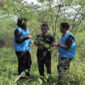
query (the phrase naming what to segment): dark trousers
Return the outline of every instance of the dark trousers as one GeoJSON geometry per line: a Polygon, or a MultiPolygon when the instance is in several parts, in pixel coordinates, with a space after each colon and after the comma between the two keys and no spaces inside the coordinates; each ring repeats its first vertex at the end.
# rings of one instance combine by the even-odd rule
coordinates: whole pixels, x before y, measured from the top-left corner
{"type": "Polygon", "coordinates": [[[51,74],[51,52],[47,51],[48,50],[42,51],[43,50],[38,50],[37,52],[37,56],[38,68],[39,72],[41,76],[44,76],[44,64],[46,67],[48,75],[49,74],[51,74]]]}
{"type": "Polygon", "coordinates": [[[20,51],[18,52],[16,52],[16,53],[18,60],[18,75],[21,74],[21,71],[22,73],[25,69],[29,70],[27,71],[30,72],[30,68],[32,63],[31,58],[30,52],[28,51],[24,51],[26,52],[22,51],[22,52],[20,51]]]}
{"type": "MultiPolygon", "coordinates": [[[[57,68],[59,77],[58,75],[58,79],[61,81],[63,81],[64,77],[65,74],[68,69],[69,69],[70,65],[70,64],[72,60],[71,58],[59,58],[59,62],[57,68]]],[[[61,85],[63,85],[62,83],[61,85]]]]}

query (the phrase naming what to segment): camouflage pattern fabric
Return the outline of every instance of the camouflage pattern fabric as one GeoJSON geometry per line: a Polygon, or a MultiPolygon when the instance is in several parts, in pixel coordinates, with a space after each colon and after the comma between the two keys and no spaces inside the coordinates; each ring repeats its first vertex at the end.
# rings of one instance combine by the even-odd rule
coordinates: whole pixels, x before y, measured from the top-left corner
{"type": "Polygon", "coordinates": [[[68,75],[67,71],[69,70],[70,66],[70,64],[72,60],[71,58],[59,58],[59,61],[57,67],[58,73],[59,77],[58,75],[59,83],[61,83],[61,85],[64,85],[64,79],[66,75],[67,73],[68,75]]]}

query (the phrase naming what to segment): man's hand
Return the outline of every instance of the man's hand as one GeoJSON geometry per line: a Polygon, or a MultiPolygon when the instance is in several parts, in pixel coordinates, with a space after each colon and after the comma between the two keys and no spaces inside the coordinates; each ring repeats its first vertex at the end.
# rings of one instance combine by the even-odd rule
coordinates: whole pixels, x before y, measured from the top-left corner
{"type": "Polygon", "coordinates": [[[30,35],[25,37],[28,39],[31,39],[33,37],[30,35]]]}
{"type": "Polygon", "coordinates": [[[57,46],[60,44],[56,41],[51,44],[56,47],[57,46]]]}

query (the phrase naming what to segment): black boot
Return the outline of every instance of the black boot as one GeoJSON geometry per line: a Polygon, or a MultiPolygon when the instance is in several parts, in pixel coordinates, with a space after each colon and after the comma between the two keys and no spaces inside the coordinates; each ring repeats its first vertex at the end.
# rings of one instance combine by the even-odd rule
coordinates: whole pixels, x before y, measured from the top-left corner
{"type": "Polygon", "coordinates": [[[29,77],[31,75],[29,74],[31,73],[27,72],[24,74],[29,77]]]}

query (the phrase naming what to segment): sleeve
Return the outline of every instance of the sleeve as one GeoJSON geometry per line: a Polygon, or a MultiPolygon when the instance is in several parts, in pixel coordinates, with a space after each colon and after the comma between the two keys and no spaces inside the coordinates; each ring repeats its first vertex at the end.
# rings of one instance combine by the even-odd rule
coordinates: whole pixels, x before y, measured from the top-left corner
{"type": "Polygon", "coordinates": [[[38,46],[41,46],[42,45],[40,41],[41,40],[41,36],[39,34],[37,35],[36,36],[34,43],[35,44],[38,46]]]}
{"type": "Polygon", "coordinates": [[[52,44],[55,40],[53,36],[51,36],[50,40],[50,44],[52,44]]]}
{"type": "Polygon", "coordinates": [[[26,37],[22,38],[21,37],[20,32],[16,29],[14,33],[15,39],[17,44],[19,44],[25,41],[26,40],[28,39],[26,37]]]}
{"type": "Polygon", "coordinates": [[[71,34],[66,40],[65,45],[66,43],[67,48],[70,49],[73,43],[74,38],[71,34]]]}
{"type": "Polygon", "coordinates": [[[27,28],[28,35],[31,35],[29,30],[27,28]]]}

